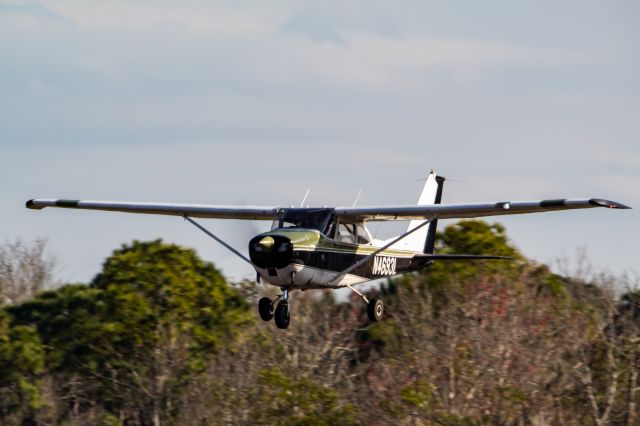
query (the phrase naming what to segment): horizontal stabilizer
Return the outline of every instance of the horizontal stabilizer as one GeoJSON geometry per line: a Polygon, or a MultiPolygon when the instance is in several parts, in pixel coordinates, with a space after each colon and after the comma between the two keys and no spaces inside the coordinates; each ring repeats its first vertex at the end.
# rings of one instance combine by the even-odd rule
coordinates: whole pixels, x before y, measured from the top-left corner
{"type": "Polygon", "coordinates": [[[506,256],[486,255],[457,254],[456,254],[425,254],[414,256],[414,259],[426,261],[435,260],[508,260],[513,258],[506,256]]]}

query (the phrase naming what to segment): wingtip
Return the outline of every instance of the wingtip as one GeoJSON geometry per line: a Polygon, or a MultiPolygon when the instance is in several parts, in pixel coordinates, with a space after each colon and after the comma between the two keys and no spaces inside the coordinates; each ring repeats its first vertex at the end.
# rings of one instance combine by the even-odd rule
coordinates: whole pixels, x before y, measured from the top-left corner
{"type": "Polygon", "coordinates": [[[41,207],[36,205],[34,201],[34,199],[31,199],[27,201],[25,205],[27,209],[36,209],[38,210],[43,208],[41,207]]]}
{"type": "Polygon", "coordinates": [[[590,204],[597,207],[601,207],[617,209],[631,209],[631,207],[624,205],[624,204],[613,201],[602,199],[591,199],[590,198],[589,203],[590,204]]]}

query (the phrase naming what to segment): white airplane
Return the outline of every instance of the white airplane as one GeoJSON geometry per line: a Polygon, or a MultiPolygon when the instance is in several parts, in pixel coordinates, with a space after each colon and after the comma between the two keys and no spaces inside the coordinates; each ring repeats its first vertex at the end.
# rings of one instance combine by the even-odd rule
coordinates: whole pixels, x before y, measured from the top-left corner
{"type": "Polygon", "coordinates": [[[428,177],[417,205],[405,205],[366,207],[320,207],[308,208],[208,205],[143,202],[105,201],[53,199],[30,199],[25,206],[30,209],[53,207],[181,216],[251,265],[257,273],[257,279],[281,288],[282,293],[274,300],[264,297],[259,302],[258,307],[261,318],[267,322],[275,317],[276,326],[285,330],[290,323],[289,290],[299,290],[348,287],[364,299],[370,321],[380,321],[384,310],[383,301],[376,297],[370,300],[353,286],[375,279],[421,270],[436,260],[454,260],[505,259],[501,256],[433,253],[438,219],[458,219],[602,207],[613,209],[629,209],[624,204],[597,198],[585,199],[557,199],[530,201],[505,201],[481,203],[441,204],[444,177],[438,176],[432,171],[428,177]],[[272,229],[249,240],[249,259],[199,224],[192,218],[238,219],[245,220],[273,220],[272,229]],[[396,237],[382,241],[373,238],[365,225],[370,221],[389,221],[410,220],[407,231],[396,237]]]}

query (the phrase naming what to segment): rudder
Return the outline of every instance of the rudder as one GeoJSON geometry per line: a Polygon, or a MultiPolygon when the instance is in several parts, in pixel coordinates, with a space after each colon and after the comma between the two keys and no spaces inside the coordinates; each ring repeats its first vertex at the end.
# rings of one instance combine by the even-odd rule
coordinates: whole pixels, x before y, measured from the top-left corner
{"type": "MultiPolygon", "coordinates": [[[[406,237],[396,245],[396,248],[418,252],[429,253],[433,253],[437,222],[435,218],[430,224],[419,229],[406,237]]],[[[425,185],[418,201],[417,205],[425,205],[440,204],[442,196],[444,182],[445,178],[440,176],[436,176],[435,172],[431,171],[426,181],[425,185]]],[[[408,227],[407,232],[424,223],[426,220],[411,220],[408,227]]]]}
{"type": "MultiPolygon", "coordinates": [[[[430,222],[427,236],[424,247],[424,254],[434,254],[434,248],[436,235],[437,225],[438,219],[434,219],[430,222]]],[[[436,176],[437,188],[436,196],[433,204],[441,204],[443,189],[445,178],[442,176],[436,176]]]]}

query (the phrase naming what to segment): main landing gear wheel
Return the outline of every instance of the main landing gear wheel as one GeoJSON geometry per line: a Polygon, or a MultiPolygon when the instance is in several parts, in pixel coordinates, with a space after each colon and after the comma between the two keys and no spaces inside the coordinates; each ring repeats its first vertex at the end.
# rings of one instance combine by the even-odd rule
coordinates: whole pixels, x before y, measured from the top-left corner
{"type": "Polygon", "coordinates": [[[258,307],[259,313],[262,320],[266,321],[270,321],[274,316],[273,305],[272,301],[268,297],[264,297],[259,300],[258,307]]]}
{"type": "Polygon", "coordinates": [[[382,300],[377,297],[373,297],[369,302],[367,306],[367,312],[369,319],[373,322],[377,322],[381,320],[384,312],[384,305],[382,300]]]}
{"type": "Polygon", "coordinates": [[[274,317],[276,326],[281,329],[285,329],[288,328],[290,321],[290,313],[289,304],[286,302],[279,302],[275,310],[275,314],[274,317]]]}

